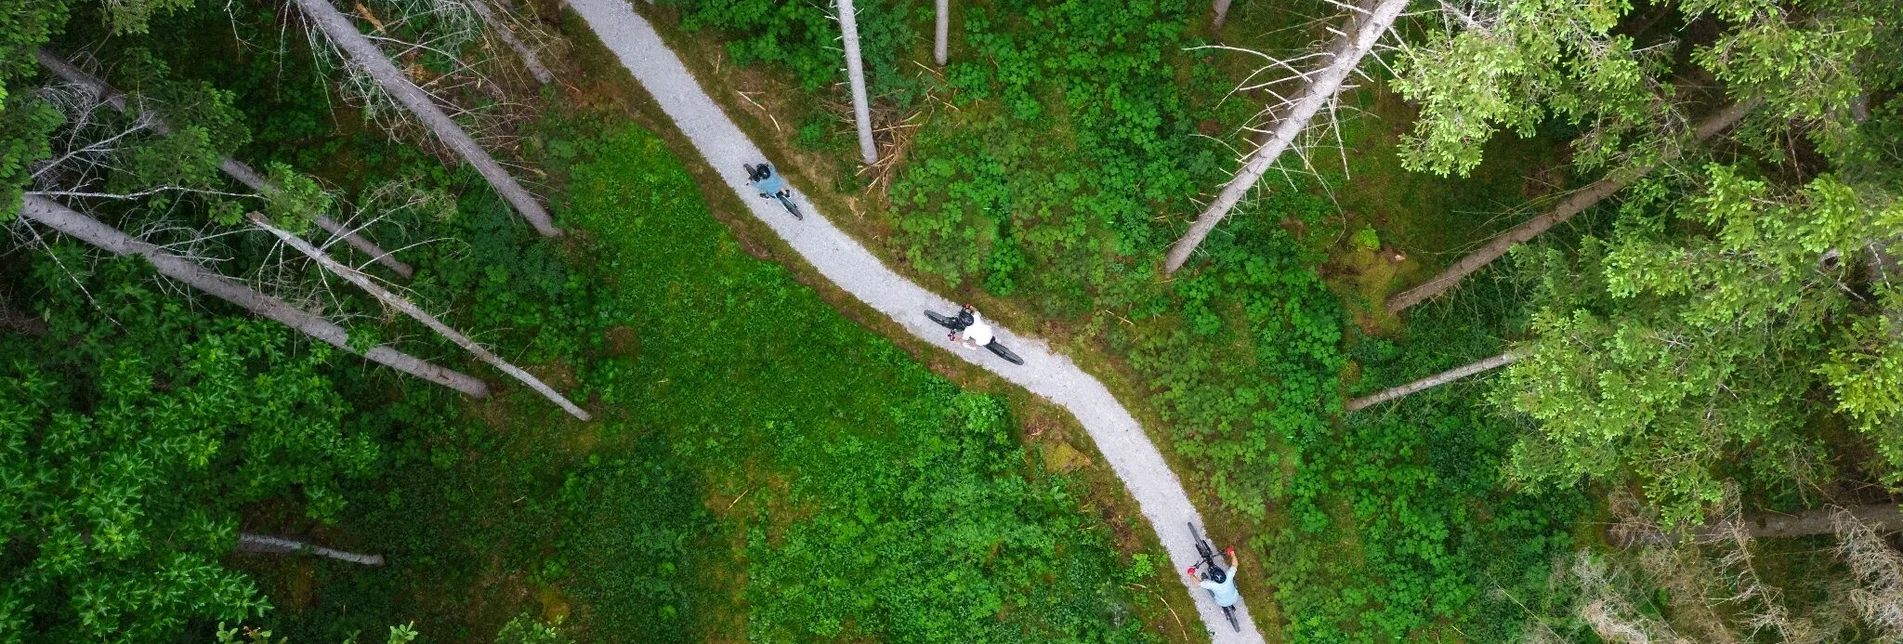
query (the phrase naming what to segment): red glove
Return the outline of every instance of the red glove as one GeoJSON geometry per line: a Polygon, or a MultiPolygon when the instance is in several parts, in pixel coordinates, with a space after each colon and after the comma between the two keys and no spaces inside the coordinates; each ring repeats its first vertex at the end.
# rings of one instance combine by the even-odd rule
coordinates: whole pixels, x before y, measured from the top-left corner
{"type": "Polygon", "coordinates": [[[1187,574],[1191,576],[1196,576],[1196,567],[1192,566],[1186,569],[1187,574]]]}
{"type": "Polygon", "coordinates": [[[1235,557],[1235,551],[1233,547],[1226,548],[1226,554],[1231,557],[1235,557]]]}

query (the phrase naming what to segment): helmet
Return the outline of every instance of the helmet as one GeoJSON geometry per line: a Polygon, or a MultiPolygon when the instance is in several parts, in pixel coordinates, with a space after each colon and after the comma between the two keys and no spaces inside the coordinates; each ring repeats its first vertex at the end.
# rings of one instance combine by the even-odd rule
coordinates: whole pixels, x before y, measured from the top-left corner
{"type": "Polygon", "coordinates": [[[1207,570],[1208,579],[1213,582],[1218,584],[1226,582],[1227,578],[1227,574],[1225,570],[1219,566],[1211,565],[1207,570]]]}

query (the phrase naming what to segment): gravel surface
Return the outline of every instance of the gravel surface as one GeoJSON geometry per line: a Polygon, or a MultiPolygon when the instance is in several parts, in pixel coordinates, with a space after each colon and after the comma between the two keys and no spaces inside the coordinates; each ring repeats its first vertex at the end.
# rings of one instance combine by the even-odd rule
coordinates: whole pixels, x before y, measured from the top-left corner
{"type": "MultiPolygon", "coordinates": [[[[1069,410],[1088,432],[1164,544],[1182,580],[1181,570],[1197,562],[1187,524],[1203,522],[1178,480],[1142,428],[1101,383],[1038,339],[1023,336],[996,325],[998,339],[1024,358],[1025,366],[1012,365],[986,351],[969,351],[947,346],[944,330],[922,316],[926,308],[951,314],[957,305],[899,276],[830,222],[803,194],[795,197],[806,219],[794,220],[775,200],[763,199],[748,186],[742,163],[760,163],[766,156],[716,105],[644,18],[633,12],[627,0],[566,0],[652,96],[746,205],[827,279],[902,325],[907,331],[987,369],[1069,410]]],[[[1232,631],[1206,591],[1190,585],[1202,621],[1216,643],[1263,642],[1242,604],[1237,607],[1242,633],[1232,631]]],[[[1242,574],[1259,574],[1259,567],[1247,566],[1242,574]]]]}

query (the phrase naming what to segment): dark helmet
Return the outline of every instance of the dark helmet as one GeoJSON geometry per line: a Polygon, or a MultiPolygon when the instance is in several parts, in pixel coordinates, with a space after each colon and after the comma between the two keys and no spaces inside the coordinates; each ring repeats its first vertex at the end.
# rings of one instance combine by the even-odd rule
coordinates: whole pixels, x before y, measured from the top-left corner
{"type": "Polygon", "coordinates": [[[1213,565],[1206,570],[1209,581],[1220,584],[1226,582],[1227,578],[1227,574],[1225,570],[1219,566],[1213,565]]]}

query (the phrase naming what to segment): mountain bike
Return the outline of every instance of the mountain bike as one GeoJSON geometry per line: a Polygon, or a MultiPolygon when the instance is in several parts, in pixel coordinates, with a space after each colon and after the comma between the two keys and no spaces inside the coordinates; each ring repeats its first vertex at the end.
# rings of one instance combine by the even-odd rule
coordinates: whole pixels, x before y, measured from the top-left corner
{"type": "MultiPolygon", "coordinates": [[[[1213,546],[1202,536],[1196,526],[1192,523],[1187,523],[1200,560],[1197,566],[1197,570],[1205,570],[1211,568],[1221,569],[1220,561],[1213,546]]],[[[1236,632],[1240,633],[1240,627],[1233,606],[1225,606],[1221,608],[1226,618],[1236,632]]]]}
{"type": "MultiPolygon", "coordinates": [[[[984,346],[1000,358],[1017,365],[1024,365],[1023,359],[994,339],[984,346]]],[[[959,323],[957,319],[926,310],[925,315],[934,322],[955,332],[964,330],[965,325],[959,323]]]]}
{"type": "Polygon", "coordinates": [[[757,166],[750,164],[743,164],[750,185],[764,198],[775,198],[797,220],[804,220],[800,210],[790,197],[790,189],[785,186],[784,182],[768,163],[763,163],[757,166]]]}

